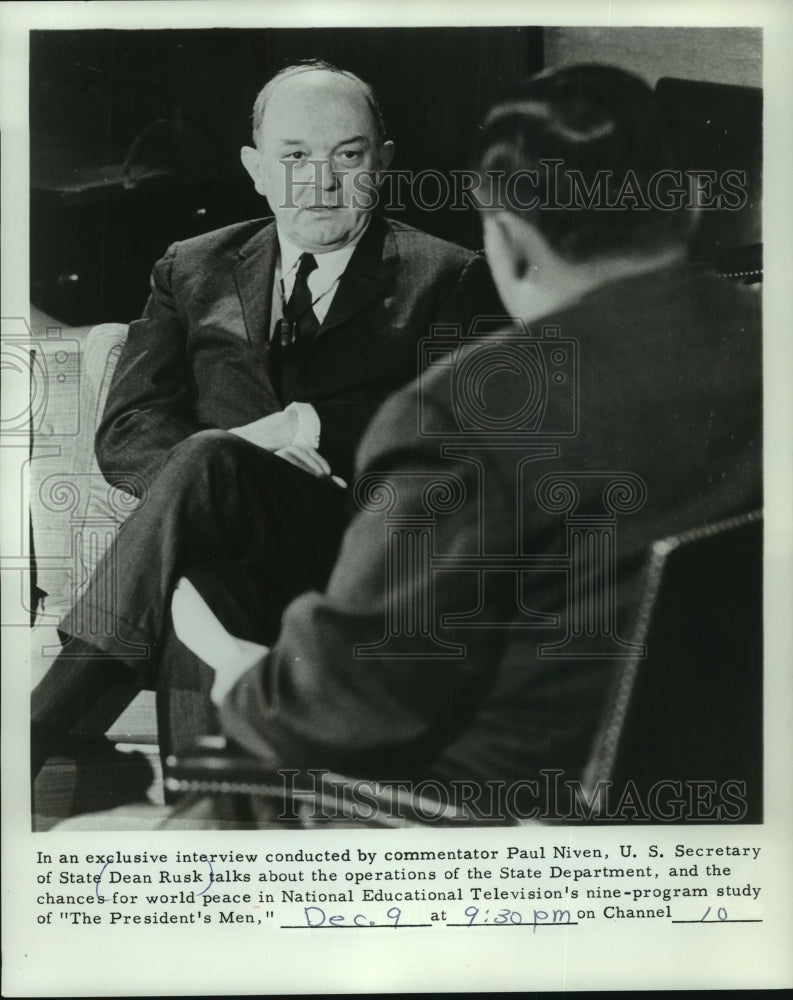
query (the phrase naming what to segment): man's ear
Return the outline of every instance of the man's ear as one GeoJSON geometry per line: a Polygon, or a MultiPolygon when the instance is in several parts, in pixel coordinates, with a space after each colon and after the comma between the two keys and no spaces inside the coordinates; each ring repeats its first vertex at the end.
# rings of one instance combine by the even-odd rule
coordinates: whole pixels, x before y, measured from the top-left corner
{"type": "Polygon", "coordinates": [[[508,209],[488,213],[488,223],[491,228],[491,240],[495,238],[500,247],[500,260],[509,267],[510,277],[519,281],[524,279],[529,271],[530,261],[531,226],[508,209]]]}
{"type": "Polygon", "coordinates": [[[387,140],[382,144],[380,149],[379,166],[379,170],[387,170],[391,163],[395,152],[395,147],[393,141],[387,140]]]}
{"type": "Polygon", "coordinates": [[[244,146],[241,150],[241,160],[245,169],[252,179],[256,190],[261,195],[265,196],[263,173],[264,169],[259,150],[254,147],[244,146]]]}

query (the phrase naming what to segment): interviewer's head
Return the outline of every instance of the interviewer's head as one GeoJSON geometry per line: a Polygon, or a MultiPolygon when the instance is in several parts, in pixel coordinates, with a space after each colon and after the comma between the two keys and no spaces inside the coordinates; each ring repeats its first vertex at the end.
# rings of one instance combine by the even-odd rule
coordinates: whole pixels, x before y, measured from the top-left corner
{"type": "MultiPolygon", "coordinates": [[[[536,281],[538,298],[542,298],[544,284],[567,285],[573,298],[577,281],[583,288],[632,270],[643,270],[683,254],[692,219],[684,207],[661,208],[651,178],[678,168],[675,157],[667,143],[653,92],[639,77],[617,68],[600,65],[579,65],[543,72],[520,85],[512,96],[492,108],[484,124],[479,165],[482,182],[479,193],[488,258],[506,306],[514,309],[514,281],[536,281]]],[[[563,295],[564,289],[558,286],[548,297],[563,295]]]]}
{"type": "Polygon", "coordinates": [[[259,94],[253,110],[253,133],[255,146],[242,148],[242,160],[259,193],[266,197],[280,229],[302,250],[318,253],[341,248],[354,240],[364,227],[375,200],[365,194],[373,191],[376,173],[389,167],[394,145],[386,139],[383,121],[373,90],[357,76],[321,61],[289,67],[270,80],[259,94]]]}

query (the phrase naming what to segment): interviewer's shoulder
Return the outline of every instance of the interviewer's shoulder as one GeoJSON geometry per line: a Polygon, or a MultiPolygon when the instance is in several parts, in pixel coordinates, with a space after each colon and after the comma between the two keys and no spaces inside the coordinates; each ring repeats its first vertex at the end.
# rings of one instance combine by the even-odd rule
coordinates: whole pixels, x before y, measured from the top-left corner
{"type": "MultiPolygon", "coordinates": [[[[372,420],[359,448],[356,467],[359,473],[369,468],[383,469],[398,466],[402,461],[416,462],[422,454],[438,463],[440,442],[458,437],[465,425],[461,424],[456,402],[460,393],[455,384],[460,373],[465,373],[469,360],[500,344],[514,345],[514,329],[503,328],[470,342],[460,342],[453,352],[440,356],[417,378],[392,394],[385,400],[372,420]]],[[[525,377],[521,371],[511,380],[515,390],[525,400],[525,377]]]]}

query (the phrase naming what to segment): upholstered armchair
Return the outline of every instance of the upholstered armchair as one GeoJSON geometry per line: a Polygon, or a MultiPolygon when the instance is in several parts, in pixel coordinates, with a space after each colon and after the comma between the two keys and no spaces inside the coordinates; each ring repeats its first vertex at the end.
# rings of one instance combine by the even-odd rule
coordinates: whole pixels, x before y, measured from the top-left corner
{"type": "Polygon", "coordinates": [[[39,595],[36,625],[56,625],[83,588],[121,523],[139,503],[132,495],[109,485],[101,475],[94,453],[94,434],[103,410],[110,382],[128,329],[124,324],[104,323],[85,332],[54,329],[55,334],[38,340],[35,371],[47,396],[42,419],[33,434],[30,469],[30,513],[39,595]]]}

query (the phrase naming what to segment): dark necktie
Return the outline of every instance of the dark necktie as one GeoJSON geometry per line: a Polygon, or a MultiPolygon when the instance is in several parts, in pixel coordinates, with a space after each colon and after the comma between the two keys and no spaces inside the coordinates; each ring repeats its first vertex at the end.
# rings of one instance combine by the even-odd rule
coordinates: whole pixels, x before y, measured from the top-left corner
{"type": "Polygon", "coordinates": [[[298,366],[308,345],[318,330],[319,323],[312,307],[312,297],[308,286],[307,277],[318,266],[314,257],[311,253],[304,253],[300,259],[291,297],[283,306],[284,317],[277,330],[272,352],[272,371],[284,405],[291,400],[298,366]]]}
{"type": "Polygon", "coordinates": [[[312,308],[312,296],[308,286],[308,275],[318,267],[315,258],[311,253],[304,253],[301,257],[297,271],[292,294],[284,309],[285,317],[293,326],[296,345],[300,347],[305,346],[314,336],[319,326],[317,318],[312,308]]]}

